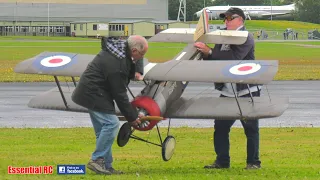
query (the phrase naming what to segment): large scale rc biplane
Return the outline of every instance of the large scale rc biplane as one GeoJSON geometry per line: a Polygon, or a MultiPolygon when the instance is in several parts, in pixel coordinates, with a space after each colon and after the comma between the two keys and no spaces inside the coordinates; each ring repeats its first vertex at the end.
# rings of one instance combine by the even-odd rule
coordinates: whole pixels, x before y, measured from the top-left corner
{"type": "MultiPolygon", "coordinates": [[[[232,31],[220,30],[208,32],[208,16],[204,10],[196,28],[177,28],[164,30],[149,39],[150,42],[176,42],[187,43],[186,47],[175,57],[171,60],[164,63],[150,63],[144,60],[144,70],[143,81],[145,86],[139,94],[135,96],[128,86],[128,95],[133,106],[137,108],[139,112],[145,115],[140,126],[131,126],[127,121],[122,125],[119,131],[117,139],[117,144],[121,147],[125,146],[130,138],[140,140],[161,147],[163,160],[168,161],[173,155],[176,142],[174,137],[169,134],[171,118],[200,119],[243,119],[247,120],[256,119],[278,117],[288,108],[288,99],[280,97],[273,98],[269,97],[258,97],[238,98],[236,92],[234,98],[222,98],[209,96],[199,96],[191,98],[182,97],[182,95],[189,82],[259,84],[261,85],[269,83],[278,71],[278,61],[274,60],[249,60],[241,61],[237,60],[219,61],[203,61],[201,54],[193,45],[194,42],[199,41],[206,43],[223,44],[243,44],[246,40],[248,35],[248,31],[232,31]],[[152,129],[156,126],[157,128],[160,144],[154,143],[133,135],[134,130],[143,131],[147,131],[152,129]],[[159,130],[158,123],[163,120],[169,120],[167,136],[163,141],[159,130]]],[[[62,87],[59,82],[58,76],[66,76],[71,77],[75,87],[77,84],[74,77],[80,77],[89,62],[93,59],[95,55],[57,52],[44,52],[36,56],[21,62],[16,66],[14,71],[17,73],[53,75],[57,86],[57,87],[36,96],[31,99],[27,106],[34,108],[59,110],[81,112],[88,112],[86,109],[74,103],[71,98],[74,87],[62,87]]],[[[117,106],[116,105],[117,116],[123,117],[117,106]]]]}

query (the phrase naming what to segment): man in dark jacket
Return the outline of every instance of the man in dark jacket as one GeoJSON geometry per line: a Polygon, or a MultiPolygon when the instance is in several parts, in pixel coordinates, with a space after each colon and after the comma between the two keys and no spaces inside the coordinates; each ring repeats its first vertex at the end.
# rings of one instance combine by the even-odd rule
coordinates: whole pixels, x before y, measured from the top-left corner
{"type": "MultiPolygon", "coordinates": [[[[212,49],[203,43],[196,41],[195,45],[203,54],[205,60],[254,60],[255,58],[254,52],[255,48],[253,36],[250,32],[245,43],[241,45],[236,45],[216,44],[214,48],[212,49]]],[[[205,166],[205,168],[230,168],[229,143],[229,133],[232,125],[234,124],[235,120],[220,120],[216,119],[214,127],[214,148],[217,155],[215,162],[212,164],[205,166]]],[[[247,164],[246,169],[256,169],[260,168],[261,161],[259,159],[259,127],[258,120],[241,121],[247,138],[247,164]]],[[[222,83],[215,83],[215,88],[221,92],[220,97],[235,97],[233,90],[234,89],[238,97],[250,97],[250,91],[253,96],[260,96],[261,85],[257,85],[249,84],[249,89],[246,84],[222,83]]],[[[225,12],[220,14],[220,18],[224,18],[227,30],[235,30],[244,31],[245,29],[244,25],[245,15],[241,9],[237,8],[231,8],[225,12]]]]}
{"type": "Polygon", "coordinates": [[[137,35],[132,35],[126,40],[122,40],[109,37],[110,38],[104,37],[101,42],[102,49],[88,65],[86,69],[81,76],[78,84],[72,95],[72,99],[75,103],[88,109],[89,114],[95,131],[96,139],[96,148],[87,166],[89,169],[101,174],[122,174],[122,172],[115,170],[112,166],[113,158],[111,148],[119,128],[120,123],[118,118],[115,113],[115,108],[114,101],[116,102],[119,109],[128,122],[136,126],[141,123],[139,119],[140,116],[135,108],[131,104],[128,97],[126,88],[129,83],[130,79],[134,79],[135,73],[143,71],[135,69],[135,63],[143,58],[148,49],[148,43],[144,37],[137,35]]]}

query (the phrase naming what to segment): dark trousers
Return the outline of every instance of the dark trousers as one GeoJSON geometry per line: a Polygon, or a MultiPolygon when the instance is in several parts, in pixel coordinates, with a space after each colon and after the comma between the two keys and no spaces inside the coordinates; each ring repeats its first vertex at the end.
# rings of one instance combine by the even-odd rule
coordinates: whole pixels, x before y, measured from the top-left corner
{"type": "MultiPolygon", "coordinates": [[[[215,127],[214,136],[214,148],[217,155],[216,162],[222,166],[230,166],[230,160],[229,149],[230,151],[229,134],[230,130],[235,121],[236,120],[215,120],[215,122],[214,129],[215,127]]],[[[247,138],[247,161],[245,162],[252,164],[261,164],[261,161],[259,159],[259,123],[258,118],[257,120],[253,120],[241,121],[245,134],[247,138]]],[[[252,95],[255,96],[260,96],[260,92],[253,92],[252,95]]],[[[244,97],[250,97],[250,93],[249,95],[241,96],[244,97]]],[[[226,97],[222,95],[221,95],[220,97],[226,97]]]]}

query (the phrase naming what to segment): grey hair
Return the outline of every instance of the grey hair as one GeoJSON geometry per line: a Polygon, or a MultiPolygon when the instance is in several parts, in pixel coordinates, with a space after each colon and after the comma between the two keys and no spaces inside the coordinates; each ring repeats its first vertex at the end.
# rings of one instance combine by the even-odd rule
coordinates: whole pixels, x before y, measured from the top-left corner
{"type": "Polygon", "coordinates": [[[128,37],[127,42],[128,40],[128,45],[130,49],[135,48],[139,51],[143,51],[143,50],[148,43],[146,39],[142,36],[138,35],[132,35],[128,37]]]}

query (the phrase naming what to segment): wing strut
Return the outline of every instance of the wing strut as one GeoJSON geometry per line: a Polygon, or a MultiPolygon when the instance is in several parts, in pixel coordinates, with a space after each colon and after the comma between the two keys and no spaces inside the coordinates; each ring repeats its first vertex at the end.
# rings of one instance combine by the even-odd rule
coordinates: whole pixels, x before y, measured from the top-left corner
{"type": "Polygon", "coordinates": [[[253,106],[254,104],[254,102],[252,94],[250,90],[249,84],[247,84],[247,87],[252,101],[253,106]]]}
{"type": "Polygon", "coordinates": [[[240,112],[240,115],[241,119],[240,117],[241,121],[243,116],[242,112],[238,99],[233,86],[231,83],[231,86],[233,90],[237,104],[240,112]]]}
{"type": "Polygon", "coordinates": [[[130,93],[133,99],[135,99],[135,97],[133,93],[130,88],[126,85],[127,89],[130,93]]]}
{"type": "Polygon", "coordinates": [[[74,77],[72,77],[72,81],[73,81],[75,88],[76,86],[76,82],[74,77]]]}
{"type": "Polygon", "coordinates": [[[57,76],[54,76],[55,80],[56,83],[60,92],[62,98],[66,107],[66,109],[69,109],[65,98],[63,93],[59,82],[57,76]]]}

